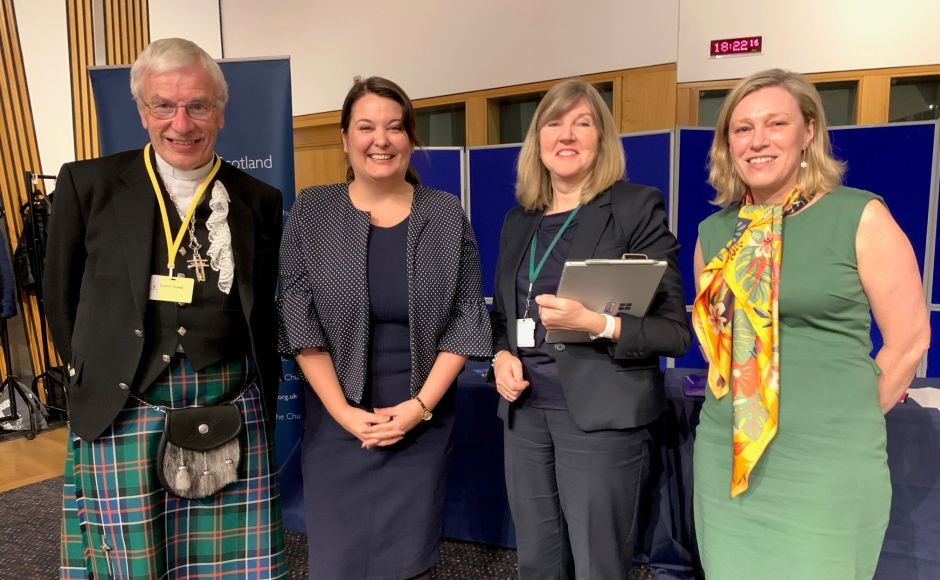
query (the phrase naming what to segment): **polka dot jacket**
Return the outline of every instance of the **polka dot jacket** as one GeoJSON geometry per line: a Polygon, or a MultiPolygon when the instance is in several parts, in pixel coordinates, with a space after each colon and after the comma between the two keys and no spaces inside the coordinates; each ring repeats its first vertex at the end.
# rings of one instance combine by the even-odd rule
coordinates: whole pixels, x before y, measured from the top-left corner
{"type": "MultiPolygon", "coordinates": [[[[368,370],[369,312],[367,257],[370,215],[353,207],[346,183],[302,189],[293,207],[281,243],[278,350],[288,357],[309,346],[329,352],[344,394],[350,400],[360,403],[368,370]]],[[[411,394],[418,392],[429,374],[439,352],[445,351],[472,357],[491,356],[491,327],[483,297],[479,255],[473,232],[456,196],[420,185],[415,188],[407,236],[407,256],[409,291],[409,316],[412,371],[411,394]]]]}

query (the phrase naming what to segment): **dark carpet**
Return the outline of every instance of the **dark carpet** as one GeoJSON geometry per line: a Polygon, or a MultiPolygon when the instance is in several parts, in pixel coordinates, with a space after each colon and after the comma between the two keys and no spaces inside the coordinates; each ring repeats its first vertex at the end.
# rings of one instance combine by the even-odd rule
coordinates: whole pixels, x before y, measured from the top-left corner
{"type": "MultiPolygon", "coordinates": [[[[62,486],[62,478],[55,478],[0,494],[0,580],[28,580],[58,577],[59,522],[62,486]]],[[[432,571],[432,578],[462,580],[499,580],[515,578],[515,550],[451,540],[443,540],[441,547],[441,558],[432,571]]],[[[303,579],[307,577],[307,563],[306,540],[304,535],[288,533],[287,538],[287,559],[289,566],[289,578],[303,579]]],[[[635,567],[630,573],[630,580],[647,580],[653,577],[647,567],[635,567]]]]}

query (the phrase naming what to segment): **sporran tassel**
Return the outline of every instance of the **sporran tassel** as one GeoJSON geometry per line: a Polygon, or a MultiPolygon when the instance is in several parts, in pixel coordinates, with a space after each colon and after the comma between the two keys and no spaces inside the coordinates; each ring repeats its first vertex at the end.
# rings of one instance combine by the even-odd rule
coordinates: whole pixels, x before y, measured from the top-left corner
{"type": "Polygon", "coordinates": [[[176,474],[175,481],[176,488],[182,491],[186,491],[190,489],[191,485],[191,480],[184,459],[184,455],[182,449],[179,450],[179,463],[176,474]]]}
{"type": "Polygon", "coordinates": [[[191,479],[188,470],[184,468],[185,469],[178,470],[176,476],[176,487],[179,491],[184,492],[189,490],[191,486],[191,479]]]}

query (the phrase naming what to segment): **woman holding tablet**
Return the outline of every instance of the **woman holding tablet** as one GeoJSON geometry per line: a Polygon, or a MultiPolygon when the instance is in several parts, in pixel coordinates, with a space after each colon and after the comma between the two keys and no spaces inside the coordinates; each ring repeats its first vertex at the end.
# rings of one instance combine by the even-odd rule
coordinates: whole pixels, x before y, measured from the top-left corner
{"type": "Polygon", "coordinates": [[[689,344],[690,334],[677,262],[678,244],[668,228],[662,193],[653,188],[624,182],[624,154],[611,113],[595,88],[579,80],[567,80],[553,87],[538,105],[519,156],[516,196],[520,205],[509,212],[503,226],[495,282],[493,320],[494,342],[493,376],[500,396],[499,413],[504,422],[506,478],[509,501],[517,532],[519,578],[625,578],[631,566],[638,495],[648,470],[651,437],[647,426],[659,417],[663,404],[663,379],[658,356],[681,356],[689,344]],[[620,258],[623,253],[640,253],[670,264],[645,317],[613,316],[592,312],[576,301],[554,296],[566,259],[620,258]],[[593,339],[585,343],[545,343],[546,329],[586,331],[593,339]]]}

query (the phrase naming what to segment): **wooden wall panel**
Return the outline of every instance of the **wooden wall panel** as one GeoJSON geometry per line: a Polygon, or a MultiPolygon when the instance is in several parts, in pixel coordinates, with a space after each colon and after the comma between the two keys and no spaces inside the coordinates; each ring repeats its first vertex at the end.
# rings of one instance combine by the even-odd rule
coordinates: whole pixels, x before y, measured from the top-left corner
{"type": "MultiPolygon", "coordinates": [[[[92,0],[72,0],[67,3],[67,13],[73,104],[73,121],[75,137],[75,159],[87,159],[99,156],[100,152],[98,143],[96,111],[87,68],[96,64],[94,20],[94,4],[92,0]]],[[[104,0],[103,5],[105,60],[107,65],[131,64],[149,42],[148,0],[104,0]]]]}
{"type": "Polygon", "coordinates": [[[94,18],[92,0],[72,0],[67,3],[67,19],[70,61],[70,73],[72,89],[73,117],[73,126],[75,142],[75,159],[80,160],[93,158],[99,156],[96,114],[87,67],[95,65],[94,18]]]}
{"type": "Polygon", "coordinates": [[[337,183],[345,180],[345,156],[341,144],[329,146],[295,147],[294,157],[295,167],[295,181],[297,190],[314,185],[337,183]]]}
{"type": "MultiPolygon", "coordinates": [[[[28,196],[25,174],[27,170],[37,173],[42,172],[17,26],[13,0],[0,0],[0,68],[2,72],[0,83],[0,194],[9,240],[3,240],[12,256],[23,229],[23,222],[20,207],[27,202],[28,196]]],[[[27,345],[32,366],[31,374],[35,375],[42,366],[41,359],[38,305],[34,294],[20,291],[20,311],[27,334],[27,345]]],[[[8,371],[0,356],[0,368],[5,376],[8,371]]],[[[27,369],[13,369],[21,372],[27,369]]]]}
{"type": "Polygon", "coordinates": [[[466,143],[467,147],[488,145],[489,122],[487,118],[488,114],[488,109],[486,99],[481,96],[475,96],[468,99],[466,105],[466,143]]]}
{"type": "Polygon", "coordinates": [[[313,185],[328,184],[344,181],[346,168],[338,115],[335,120],[331,118],[320,119],[321,124],[298,127],[295,122],[294,137],[295,183],[298,190],[313,185]]]}
{"type": "MultiPolygon", "coordinates": [[[[733,79],[677,84],[676,64],[667,64],[582,76],[583,80],[594,83],[611,82],[614,90],[613,116],[621,132],[627,133],[698,125],[698,102],[700,91],[731,88],[738,82],[733,79]]],[[[342,161],[339,133],[339,112],[294,117],[296,181],[299,187],[315,183],[330,183],[343,179],[342,170],[337,169],[342,161]],[[314,127],[323,132],[318,134],[336,136],[311,138],[309,130],[314,127]]],[[[499,135],[498,102],[502,98],[546,91],[558,81],[554,80],[420,99],[414,102],[416,108],[450,105],[464,105],[466,121],[466,147],[497,144],[499,135]]],[[[857,116],[858,124],[887,123],[891,78],[940,74],[940,65],[808,74],[812,82],[855,80],[859,82],[857,116]]]]}
{"type": "Polygon", "coordinates": [[[676,98],[676,127],[684,127],[697,126],[698,106],[697,98],[693,100],[693,90],[687,87],[678,87],[676,98]]]}
{"type": "Polygon", "coordinates": [[[889,118],[889,107],[891,79],[891,74],[871,74],[861,78],[859,82],[857,101],[857,123],[861,125],[887,123],[889,118]]]}
{"type": "MultiPolygon", "coordinates": [[[[621,78],[621,90],[620,129],[622,133],[669,129],[676,127],[676,65],[665,65],[664,66],[625,71],[621,78]]],[[[615,115],[619,112],[615,109],[615,115]]]]}
{"type": "MultiPolygon", "coordinates": [[[[676,65],[669,64],[588,75],[579,78],[591,83],[610,83],[613,88],[613,118],[622,132],[670,129],[676,125],[676,65]]],[[[340,180],[345,176],[335,168],[342,159],[338,111],[294,117],[295,152],[295,176],[298,187],[314,183],[330,183],[340,180]],[[315,138],[310,130],[315,127],[322,132],[315,138]]],[[[560,80],[556,79],[534,83],[414,100],[416,109],[446,105],[463,105],[465,112],[465,131],[467,148],[499,143],[499,102],[502,98],[545,92],[560,80]]]]}
{"type": "Polygon", "coordinates": [[[107,0],[103,3],[105,28],[107,35],[105,40],[107,64],[132,64],[142,50],[149,42],[149,9],[147,0],[107,0]]]}
{"type": "MultiPolygon", "coordinates": [[[[895,78],[940,75],[940,64],[919,66],[816,73],[806,75],[808,79],[814,83],[822,83],[846,81],[856,81],[858,85],[856,109],[856,123],[860,125],[879,124],[887,124],[889,115],[891,79],[895,78]]],[[[731,89],[738,81],[734,79],[696,83],[684,83],[678,86],[677,99],[678,122],[680,126],[697,125],[699,91],[715,89],[731,89]]]]}

